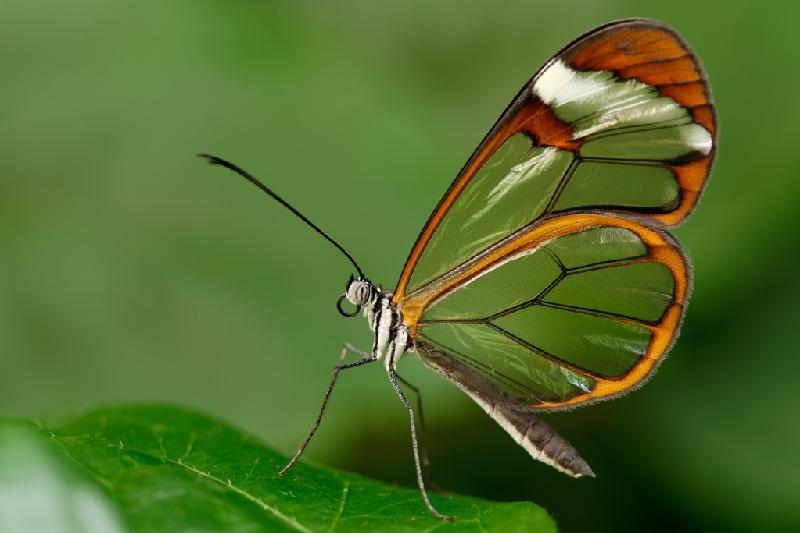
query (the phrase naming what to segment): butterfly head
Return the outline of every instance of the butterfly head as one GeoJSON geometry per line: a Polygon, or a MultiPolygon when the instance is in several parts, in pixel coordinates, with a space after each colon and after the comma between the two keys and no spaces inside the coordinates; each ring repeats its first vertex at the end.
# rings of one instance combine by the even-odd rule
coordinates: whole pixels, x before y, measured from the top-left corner
{"type": "Polygon", "coordinates": [[[360,277],[355,279],[352,274],[345,288],[345,292],[340,296],[337,302],[337,308],[343,316],[351,317],[356,315],[362,307],[369,305],[374,298],[377,292],[377,288],[369,281],[360,277]],[[347,312],[342,309],[341,304],[345,298],[352,304],[356,306],[355,312],[347,312]]]}

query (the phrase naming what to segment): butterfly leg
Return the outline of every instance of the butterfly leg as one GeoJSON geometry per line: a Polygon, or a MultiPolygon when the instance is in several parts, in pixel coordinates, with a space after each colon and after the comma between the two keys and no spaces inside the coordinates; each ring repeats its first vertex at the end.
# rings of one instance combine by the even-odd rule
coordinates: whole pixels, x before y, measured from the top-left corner
{"type": "Polygon", "coordinates": [[[416,470],[417,480],[418,486],[424,502],[430,513],[441,520],[450,521],[455,517],[445,515],[439,512],[431,503],[425,487],[420,458],[419,447],[414,418],[414,411],[412,406],[403,392],[398,382],[399,377],[394,369],[390,366],[388,370],[390,380],[397,394],[409,413],[413,452],[416,470]]]}
{"type": "Polygon", "coordinates": [[[344,370],[364,365],[379,360],[371,354],[358,350],[346,343],[343,347],[331,378],[320,409],[311,429],[302,443],[295,452],[289,462],[279,473],[281,477],[293,466],[302,454],[318,429],[327,407],[328,402],[337,379],[340,372],[344,370]],[[354,353],[362,356],[362,358],[348,364],[344,364],[347,353],[354,353]]]}
{"type": "Polygon", "coordinates": [[[420,390],[398,374],[396,374],[399,382],[409,389],[414,392],[417,400],[417,411],[419,419],[419,442],[421,450],[421,458],[423,470],[426,476],[429,487],[436,492],[444,492],[432,479],[430,464],[430,457],[427,444],[428,441],[422,406],[423,404],[420,390]]]}
{"type": "Polygon", "coordinates": [[[343,363],[348,353],[352,353],[360,356],[363,358],[368,358],[372,356],[371,352],[361,350],[355,347],[347,341],[343,346],[338,362],[339,366],[343,363]]]}
{"type": "Polygon", "coordinates": [[[417,411],[419,419],[419,442],[421,449],[421,454],[422,466],[426,468],[430,467],[430,459],[427,447],[427,439],[424,419],[421,394],[418,388],[396,373],[397,380],[413,392],[417,400],[417,411]]]}

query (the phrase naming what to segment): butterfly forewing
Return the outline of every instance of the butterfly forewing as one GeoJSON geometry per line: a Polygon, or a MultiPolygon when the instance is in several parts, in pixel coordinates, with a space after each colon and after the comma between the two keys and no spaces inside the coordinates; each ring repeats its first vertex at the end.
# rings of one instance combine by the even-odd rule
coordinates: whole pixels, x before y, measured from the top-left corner
{"type": "Polygon", "coordinates": [[[714,152],[716,126],[709,93],[701,67],[687,46],[673,31],[654,21],[634,20],[609,24],[581,37],[549,61],[520,92],[471,157],[429,219],[410,254],[395,291],[395,302],[437,280],[448,272],[527,225],[554,214],[591,209],[633,214],[670,225],[680,222],[694,206],[706,180],[714,152]]]}

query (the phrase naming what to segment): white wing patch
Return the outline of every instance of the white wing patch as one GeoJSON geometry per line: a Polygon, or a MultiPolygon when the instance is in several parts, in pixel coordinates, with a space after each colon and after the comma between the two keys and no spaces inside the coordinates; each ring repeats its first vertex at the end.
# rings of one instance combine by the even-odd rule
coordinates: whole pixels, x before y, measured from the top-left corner
{"type": "MultiPolygon", "coordinates": [[[[569,102],[577,100],[585,100],[606,89],[609,84],[590,76],[579,76],[578,72],[565,65],[560,59],[556,59],[540,74],[533,87],[534,93],[546,104],[557,107],[569,102]]],[[[598,71],[589,74],[600,73],[598,71]]]]}
{"type": "MultiPolygon", "coordinates": [[[[557,117],[571,126],[574,140],[596,137],[620,128],[633,132],[644,132],[657,128],[668,128],[691,124],[693,120],[688,110],[670,98],[661,95],[655,87],[634,79],[621,80],[611,71],[575,71],[558,58],[547,66],[534,83],[532,88],[534,95],[550,106],[557,117]]],[[[687,152],[709,153],[712,146],[711,134],[701,126],[681,131],[687,152]]]]}
{"type": "Polygon", "coordinates": [[[709,132],[704,128],[696,124],[693,124],[694,127],[685,129],[683,132],[683,141],[691,148],[704,155],[709,154],[713,146],[713,141],[709,132]]]}

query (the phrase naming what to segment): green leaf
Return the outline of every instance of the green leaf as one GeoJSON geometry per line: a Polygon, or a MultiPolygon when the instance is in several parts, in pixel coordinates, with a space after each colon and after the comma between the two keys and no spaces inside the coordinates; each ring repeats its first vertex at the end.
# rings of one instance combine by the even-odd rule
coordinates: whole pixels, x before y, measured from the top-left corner
{"type": "Polygon", "coordinates": [[[432,495],[433,502],[441,511],[459,517],[454,523],[443,523],[427,513],[416,490],[387,485],[323,467],[300,463],[283,478],[276,476],[286,457],[264,446],[258,440],[213,418],[178,408],[154,406],[105,408],[74,419],[47,425],[0,420],[0,533],[123,531],[147,532],[202,531],[249,532],[276,531],[324,532],[371,531],[400,531],[556,532],[555,524],[543,508],[529,502],[497,503],[469,497],[432,495]]]}

